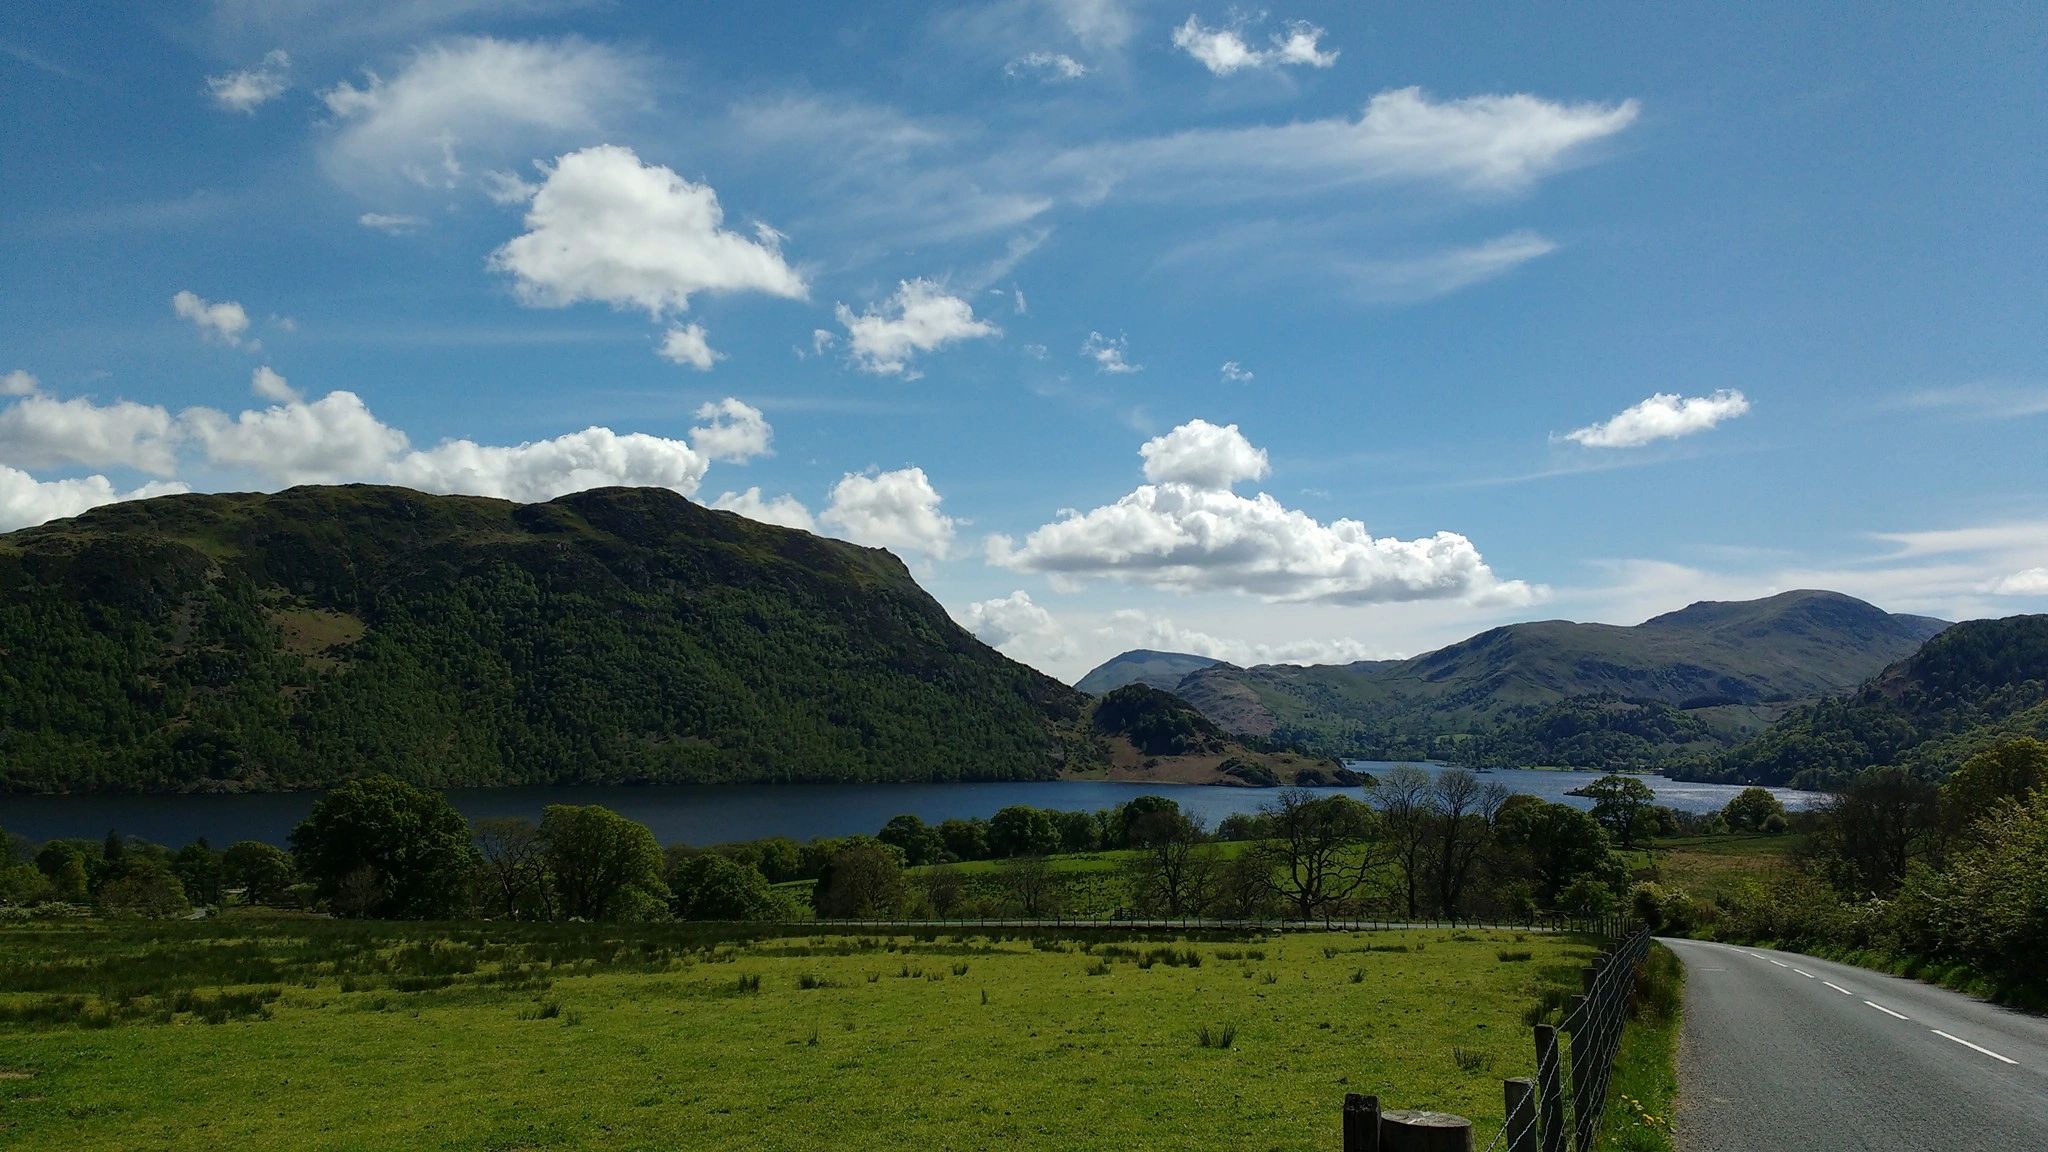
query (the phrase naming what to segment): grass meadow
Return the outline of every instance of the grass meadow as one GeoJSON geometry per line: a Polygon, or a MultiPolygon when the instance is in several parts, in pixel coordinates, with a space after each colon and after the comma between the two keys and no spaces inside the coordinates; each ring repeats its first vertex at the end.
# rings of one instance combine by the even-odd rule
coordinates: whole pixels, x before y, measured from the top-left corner
{"type": "Polygon", "coordinates": [[[0,1147],[11,1149],[451,1148],[1078,1149],[1333,1148],[1345,1091],[1378,1092],[1390,1107],[1427,1107],[1469,1115],[1488,1136],[1501,1118],[1501,1077],[1526,1073],[1534,1015],[1576,982],[1591,947],[1558,937],[1481,930],[1297,934],[1235,938],[1070,931],[1062,934],[760,935],[681,925],[401,925],[233,916],[200,924],[41,923],[0,927],[0,1147]]]}

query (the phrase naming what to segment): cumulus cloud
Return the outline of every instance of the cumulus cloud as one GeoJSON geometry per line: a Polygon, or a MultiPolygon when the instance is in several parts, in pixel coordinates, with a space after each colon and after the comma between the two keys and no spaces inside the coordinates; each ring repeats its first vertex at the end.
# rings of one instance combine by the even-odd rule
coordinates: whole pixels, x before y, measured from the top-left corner
{"type": "Polygon", "coordinates": [[[921,553],[934,558],[944,558],[950,550],[957,522],[940,510],[941,498],[922,469],[910,467],[873,474],[847,474],[831,489],[828,506],[818,519],[836,535],[861,545],[921,553]]]}
{"type": "Polygon", "coordinates": [[[1223,381],[1237,383],[1248,382],[1254,378],[1254,374],[1240,365],[1238,361],[1225,361],[1219,369],[1220,376],[1223,381]]]}
{"type": "Polygon", "coordinates": [[[914,356],[957,341],[999,335],[1001,330],[991,322],[976,318],[969,302],[945,291],[941,285],[921,278],[900,282],[898,289],[878,310],[873,304],[858,316],[842,302],[834,310],[840,324],[846,328],[852,356],[860,370],[877,375],[906,375],[914,379],[918,373],[907,371],[914,356]]]}
{"type": "Polygon", "coordinates": [[[1126,358],[1128,345],[1127,337],[1120,335],[1112,339],[1092,330],[1080,350],[1082,355],[1095,361],[1098,371],[1113,374],[1126,374],[1142,371],[1142,365],[1129,363],[1126,358]]]}
{"type": "Polygon", "coordinates": [[[1531,602],[1539,592],[1522,581],[1500,581],[1468,538],[1448,531],[1419,539],[1375,538],[1360,521],[1342,518],[1325,525],[1264,493],[1246,498],[1230,490],[1229,483],[1264,473],[1265,458],[1233,429],[1190,423],[1146,444],[1148,482],[1111,505],[1071,513],[1030,533],[1020,545],[1004,534],[989,537],[987,552],[991,564],[1071,580],[1100,577],[1182,591],[1234,591],[1273,601],[1316,601],[1351,604],[1434,599],[1513,604],[1531,602]]]}
{"type": "Polygon", "coordinates": [[[741,462],[771,454],[772,429],[761,411],[735,398],[729,397],[722,400],[703,404],[696,411],[696,418],[709,422],[690,429],[690,441],[695,450],[708,459],[741,462]]]}
{"type": "Polygon", "coordinates": [[[120,400],[103,406],[84,398],[63,400],[33,391],[0,411],[0,454],[13,464],[31,467],[70,465],[131,468],[157,475],[171,475],[175,470],[179,431],[171,415],[163,407],[120,400]]]}
{"type": "Polygon", "coordinates": [[[377,419],[354,392],[334,391],[316,401],[280,403],[262,410],[246,410],[233,417],[214,409],[196,408],[181,414],[181,422],[210,465],[246,470],[285,484],[332,483],[382,479],[391,459],[409,447],[407,435],[377,419]]]}
{"type": "Polygon", "coordinates": [[[1123,648],[1144,648],[1204,656],[1242,666],[1265,664],[1321,664],[1350,663],[1362,660],[1393,658],[1396,654],[1352,638],[1340,637],[1272,642],[1257,642],[1217,636],[1197,629],[1183,627],[1171,619],[1127,609],[1114,612],[1099,634],[1123,648]]]}
{"type": "Polygon", "coordinates": [[[686,495],[696,493],[709,462],[682,441],[638,433],[620,434],[600,426],[574,433],[509,447],[480,445],[468,440],[447,440],[429,450],[411,452],[390,463],[385,471],[392,482],[432,492],[473,494],[523,502],[544,501],[568,493],[609,486],[651,486],[668,488],[686,495]]]}
{"type": "Polygon", "coordinates": [[[263,399],[281,402],[297,401],[300,397],[296,390],[292,388],[282,375],[265,365],[257,368],[252,372],[251,387],[252,392],[263,399]]]}
{"type": "Polygon", "coordinates": [[[955,617],[961,625],[985,643],[1016,659],[1036,665],[1071,659],[1074,652],[1072,640],[1050,612],[1033,602],[1028,593],[1020,590],[1006,596],[973,603],[955,617]]]}
{"type": "Polygon", "coordinates": [[[1087,75],[1087,67],[1067,54],[1044,51],[1033,51],[1010,61],[1005,67],[1005,74],[1013,78],[1028,75],[1035,76],[1045,82],[1071,81],[1087,75]]]}
{"type": "Polygon", "coordinates": [[[153,482],[125,492],[118,490],[105,476],[95,474],[83,478],[39,481],[28,473],[0,464],[0,533],[37,525],[55,519],[74,516],[95,507],[115,502],[184,492],[189,490],[185,485],[173,482],[153,482]]]}
{"type": "Polygon", "coordinates": [[[1993,594],[2005,596],[2048,597],[2048,567],[2036,567],[2023,570],[2002,578],[1993,584],[1991,590],[1993,594]]]}
{"type": "Polygon", "coordinates": [[[1724,389],[1707,396],[1682,398],[1674,393],[1659,393],[1626,409],[1609,420],[1586,426],[1565,434],[1564,439],[1595,448],[1629,448],[1642,446],[1660,440],[1681,437],[1712,429],[1726,420],[1741,416],[1750,410],[1750,404],[1740,391],[1724,389]]]}
{"type": "Polygon", "coordinates": [[[525,215],[526,232],[498,248],[490,257],[490,268],[511,275],[520,300],[534,307],[563,307],[585,300],[643,309],[655,318],[687,308],[693,294],[756,292],[799,300],[808,292],[802,277],[783,259],[770,229],[751,239],[723,228],[723,211],[712,188],[693,183],[665,167],[643,163],[631,149],[607,144],[562,155],[547,172],[525,215]]]}
{"type": "Polygon", "coordinates": [[[1264,479],[1271,472],[1267,453],[1251,444],[1235,424],[1220,427],[1198,418],[1146,442],[1139,449],[1146,479],[1154,483],[1182,483],[1201,488],[1228,489],[1241,482],[1264,479]]]}
{"type": "Polygon", "coordinates": [[[20,396],[32,394],[39,390],[39,382],[35,376],[24,370],[17,369],[0,376],[0,395],[11,396],[20,396]]]}
{"type": "Polygon", "coordinates": [[[422,217],[410,214],[369,212],[362,214],[358,217],[359,226],[393,235],[405,235],[419,230],[425,222],[422,217]]]}
{"type": "Polygon", "coordinates": [[[770,498],[763,496],[760,487],[750,487],[740,492],[726,491],[710,503],[710,507],[735,513],[757,521],[807,531],[816,531],[816,523],[811,514],[799,500],[787,494],[770,498]]]}
{"type": "Polygon", "coordinates": [[[290,58],[282,49],[269,52],[258,65],[250,69],[206,77],[207,88],[216,106],[224,110],[252,114],[258,107],[282,94],[289,86],[288,78],[290,58]]]}
{"type": "Polygon", "coordinates": [[[1241,20],[1222,27],[1207,27],[1193,14],[1173,32],[1172,43],[1216,75],[1228,75],[1243,70],[1299,65],[1321,68],[1333,67],[1338,55],[1336,50],[1323,50],[1319,43],[1326,30],[1303,21],[1289,21],[1284,32],[1271,35],[1269,49],[1255,49],[1244,39],[1244,25],[1241,20]]]}
{"type": "Polygon", "coordinates": [[[709,371],[723,355],[710,347],[705,329],[701,324],[692,323],[684,326],[671,326],[666,332],[657,354],[664,359],[702,371],[709,371]]]}
{"type": "Polygon", "coordinates": [[[324,157],[330,170],[345,178],[393,177],[431,188],[457,187],[471,163],[501,163],[594,135],[621,112],[645,102],[647,65],[637,57],[578,39],[518,41],[473,36],[418,48],[389,79],[368,72],[360,85],[342,82],[320,94],[335,123],[324,157]]]}
{"type": "Polygon", "coordinates": [[[238,301],[209,302],[188,290],[181,290],[172,297],[172,306],[175,314],[195,325],[204,337],[232,346],[239,346],[250,324],[246,311],[238,301]]]}

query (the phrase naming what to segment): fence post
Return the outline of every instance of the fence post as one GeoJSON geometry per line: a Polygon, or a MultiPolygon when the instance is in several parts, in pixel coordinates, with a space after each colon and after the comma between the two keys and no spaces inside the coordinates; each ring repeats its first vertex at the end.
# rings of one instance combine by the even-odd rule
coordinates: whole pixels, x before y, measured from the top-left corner
{"type": "Polygon", "coordinates": [[[1541,1152],[1564,1152],[1564,1113],[1562,1097],[1560,1055],[1556,1028],[1549,1025],[1538,1025],[1535,1030],[1541,1139],[1541,1152]]]}
{"type": "Polygon", "coordinates": [[[1507,1152],[1538,1152],[1537,1115],[1533,1082],[1526,1078],[1511,1078],[1503,1081],[1506,1144],[1507,1152]]]}
{"type": "Polygon", "coordinates": [[[1342,1122],[1343,1152],[1381,1152],[1380,1135],[1380,1104],[1377,1096],[1347,1093],[1344,1100],[1342,1122]]]}
{"type": "Polygon", "coordinates": [[[1586,1149],[1590,1126],[1589,1110],[1597,1029],[1597,1005],[1590,997],[1581,995],[1571,998],[1566,1020],[1576,1019],[1576,1024],[1570,1034],[1569,1057],[1574,1135],[1572,1146],[1580,1152],[1586,1149]]]}
{"type": "Polygon", "coordinates": [[[1471,1122],[1465,1118],[1445,1113],[1411,1110],[1395,1110],[1382,1113],[1380,1126],[1381,1152],[1473,1152],[1474,1140],[1471,1122]]]}

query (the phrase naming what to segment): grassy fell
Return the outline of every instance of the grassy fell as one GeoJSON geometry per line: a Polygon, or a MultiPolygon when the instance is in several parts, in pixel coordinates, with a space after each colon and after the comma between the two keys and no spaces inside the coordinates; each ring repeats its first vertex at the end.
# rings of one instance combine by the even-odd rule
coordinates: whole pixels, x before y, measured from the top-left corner
{"type": "Polygon", "coordinates": [[[1338,933],[1259,938],[981,936],[970,934],[745,936],[684,926],[408,926],[251,920],[148,927],[93,923],[0,930],[0,1006],[14,1013],[74,1000],[114,1018],[0,1020],[0,1065],[17,1075],[0,1082],[0,1144],[12,1150],[66,1147],[765,1148],[1025,1147],[1030,1148],[1328,1147],[1337,1105],[1347,1089],[1499,1124],[1499,1085],[1482,1069],[1519,1067],[1528,1045],[1520,1017],[1546,970],[1576,967],[1588,950],[1563,938],[1526,937],[1537,963],[1501,963],[1509,933],[1338,933]],[[119,1009],[184,994],[209,1015],[119,1009]]]}

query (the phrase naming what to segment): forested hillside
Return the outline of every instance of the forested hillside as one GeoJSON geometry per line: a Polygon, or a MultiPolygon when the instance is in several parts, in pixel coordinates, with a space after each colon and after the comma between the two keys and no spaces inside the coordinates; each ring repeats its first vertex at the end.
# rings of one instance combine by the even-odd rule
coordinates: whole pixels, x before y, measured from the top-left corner
{"type": "Polygon", "coordinates": [[[219,790],[314,787],[377,771],[432,785],[583,782],[1048,779],[1093,746],[1082,732],[1084,695],[999,655],[956,626],[892,555],[708,510],[664,489],[598,489],[532,505],[367,486],[297,488],[273,495],[183,495],[119,504],[0,538],[0,790],[219,790]]]}
{"type": "Polygon", "coordinates": [[[1431,756],[1607,767],[1702,758],[1759,731],[1791,706],[1850,689],[1947,626],[1930,618],[1891,614],[1861,601],[1832,592],[1798,591],[1749,602],[1704,602],[1631,626],[1544,621],[1504,626],[1413,659],[1334,666],[1216,666],[1187,675],[1173,690],[1231,731],[1293,742],[1323,753],[1396,758],[1431,756]]]}
{"type": "Polygon", "coordinates": [[[1866,768],[1899,764],[1927,777],[1942,775],[1979,750],[2011,736],[2048,737],[2048,614],[1965,622],[1948,629],[1910,657],[1886,669],[1854,693],[1797,709],[1764,733],[1697,775],[1708,778],[1821,788],[1842,784],[1866,768]]]}

